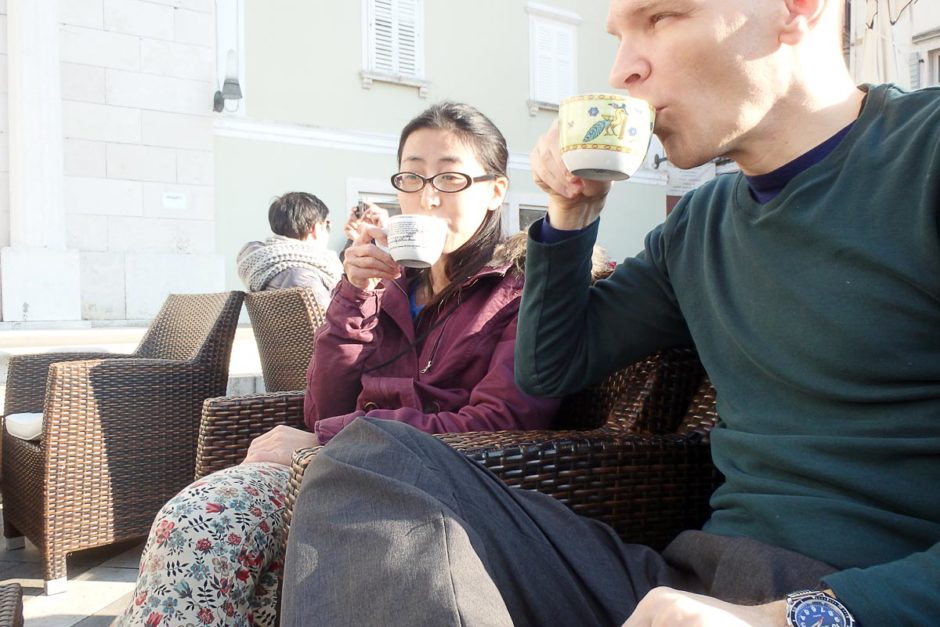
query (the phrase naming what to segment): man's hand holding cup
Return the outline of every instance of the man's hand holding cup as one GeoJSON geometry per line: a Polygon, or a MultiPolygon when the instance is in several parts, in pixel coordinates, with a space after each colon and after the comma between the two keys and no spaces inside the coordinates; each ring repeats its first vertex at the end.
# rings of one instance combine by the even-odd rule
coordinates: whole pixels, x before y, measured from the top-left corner
{"type": "Polygon", "coordinates": [[[609,94],[587,94],[564,99],[560,105],[559,118],[539,141],[531,154],[534,182],[549,195],[549,220],[556,229],[570,230],[584,228],[596,220],[602,209],[612,181],[628,179],[639,168],[648,149],[656,113],[645,101],[621,95],[609,94]]]}

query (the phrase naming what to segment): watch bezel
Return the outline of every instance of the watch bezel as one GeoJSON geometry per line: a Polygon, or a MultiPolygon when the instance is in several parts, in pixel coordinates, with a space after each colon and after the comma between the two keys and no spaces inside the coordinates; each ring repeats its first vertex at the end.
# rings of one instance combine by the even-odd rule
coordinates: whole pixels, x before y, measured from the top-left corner
{"type": "Polygon", "coordinates": [[[837,598],[822,591],[814,590],[805,590],[792,593],[786,596],[787,604],[787,613],[786,618],[788,627],[797,627],[796,614],[801,606],[805,603],[810,602],[821,602],[829,604],[842,615],[844,627],[856,627],[856,623],[853,615],[849,611],[837,598]]]}

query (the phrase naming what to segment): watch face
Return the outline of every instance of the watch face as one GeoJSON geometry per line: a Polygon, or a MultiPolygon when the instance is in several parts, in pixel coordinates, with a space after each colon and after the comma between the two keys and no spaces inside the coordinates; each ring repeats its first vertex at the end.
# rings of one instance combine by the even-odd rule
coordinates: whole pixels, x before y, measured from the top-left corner
{"type": "Polygon", "coordinates": [[[789,613],[790,624],[796,627],[845,627],[853,623],[840,605],[829,600],[815,598],[803,600],[794,604],[789,613]]]}

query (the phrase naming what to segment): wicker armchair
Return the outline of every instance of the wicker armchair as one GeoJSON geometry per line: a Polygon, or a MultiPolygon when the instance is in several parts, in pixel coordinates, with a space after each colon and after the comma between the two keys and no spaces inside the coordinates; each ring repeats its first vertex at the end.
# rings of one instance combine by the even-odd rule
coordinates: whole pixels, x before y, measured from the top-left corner
{"type": "Polygon", "coordinates": [[[324,312],[314,298],[312,290],[300,287],[250,293],[245,296],[245,304],[256,339],[266,392],[302,390],[306,387],[305,374],[313,351],[314,333],[324,322],[324,312]]]}
{"type": "Polygon", "coordinates": [[[0,627],[23,627],[24,623],[23,610],[22,589],[19,583],[9,583],[0,585],[0,627]]]}
{"type": "MultiPolygon", "coordinates": [[[[682,530],[700,527],[708,516],[710,495],[722,480],[712,463],[707,435],[717,422],[714,391],[693,350],[676,350],[657,354],[609,377],[603,384],[567,399],[561,409],[558,426],[565,430],[442,434],[436,436],[486,467],[510,486],[536,490],[557,498],[579,514],[595,518],[613,527],[624,540],[662,548],[682,530]]],[[[287,524],[306,468],[320,447],[316,447],[294,452],[288,499],[287,524]]]]}
{"type": "Polygon", "coordinates": [[[205,401],[199,435],[195,476],[199,478],[239,463],[245,458],[250,441],[280,424],[303,428],[303,400],[306,383],[306,370],[313,352],[314,333],[324,323],[324,313],[313,297],[312,291],[305,288],[291,288],[246,294],[245,302],[257,343],[266,393],[241,396],[212,398],[205,401]]]}
{"type": "Polygon", "coordinates": [[[243,292],[215,294],[170,296],[132,355],[69,353],[16,356],[10,362],[4,414],[43,411],[43,429],[40,441],[23,441],[3,431],[2,446],[4,536],[15,541],[25,535],[41,551],[47,594],[64,589],[67,553],[147,535],[156,511],[192,479],[200,411],[203,399],[225,393],[230,357],[243,292]]]}

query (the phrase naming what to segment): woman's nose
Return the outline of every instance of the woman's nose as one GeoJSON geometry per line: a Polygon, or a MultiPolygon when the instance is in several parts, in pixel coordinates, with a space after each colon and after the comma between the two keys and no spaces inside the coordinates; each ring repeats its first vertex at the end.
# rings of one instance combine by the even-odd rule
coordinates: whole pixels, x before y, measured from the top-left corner
{"type": "Polygon", "coordinates": [[[431,210],[437,208],[440,204],[440,193],[430,182],[426,182],[425,186],[421,191],[421,205],[424,210],[431,210]]]}

